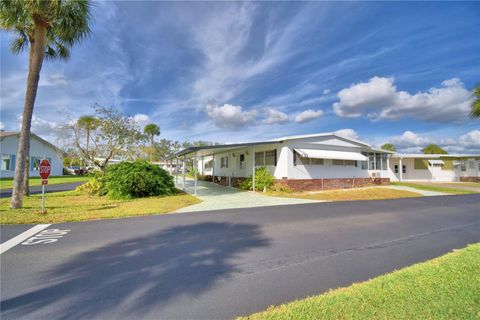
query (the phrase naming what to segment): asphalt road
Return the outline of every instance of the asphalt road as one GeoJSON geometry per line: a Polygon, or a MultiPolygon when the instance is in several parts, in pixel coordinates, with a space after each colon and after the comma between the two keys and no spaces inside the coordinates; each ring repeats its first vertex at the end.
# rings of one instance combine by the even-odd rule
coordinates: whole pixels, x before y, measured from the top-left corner
{"type": "MultiPolygon", "coordinates": [[[[1,255],[1,319],[225,319],[262,310],[273,304],[278,304],[371,278],[417,262],[427,260],[480,240],[480,195],[460,195],[377,201],[326,203],[188,213],[172,215],[51,225],[48,229],[71,230],[53,243],[16,246],[1,255]]],[[[1,226],[2,233],[12,228],[20,228],[15,226],[1,226]]]]}
{"type": "MultiPolygon", "coordinates": [[[[86,182],[73,182],[71,183],[53,184],[45,186],[45,191],[46,193],[55,192],[68,191],[73,190],[78,186],[86,182]]],[[[7,197],[11,197],[12,193],[12,189],[0,189],[0,197],[3,198],[7,197]]],[[[43,191],[41,186],[30,186],[30,194],[39,194],[43,191]]]]}

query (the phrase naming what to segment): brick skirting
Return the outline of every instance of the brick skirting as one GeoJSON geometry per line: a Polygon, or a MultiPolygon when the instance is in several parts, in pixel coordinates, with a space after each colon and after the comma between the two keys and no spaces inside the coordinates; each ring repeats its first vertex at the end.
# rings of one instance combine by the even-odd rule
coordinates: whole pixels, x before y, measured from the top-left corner
{"type": "MultiPolygon", "coordinates": [[[[295,191],[306,191],[325,190],[340,189],[361,187],[379,185],[390,185],[390,178],[332,178],[324,179],[277,179],[275,182],[286,185],[295,191]]],[[[228,177],[222,176],[215,176],[215,182],[223,186],[229,186],[229,182],[228,177]]],[[[241,183],[248,178],[242,177],[231,177],[231,186],[238,188],[241,183]]],[[[206,176],[206,181],[212,181],[212,176],[206,176]]]]}
{"type": "Polygon", "coordinates": [[[480,177],[460,177],[459,180],[461,182],[480,182],[480,177]]]}
{"type": "Polygon", "coordinates": [[[306,191],[325,190],[340,189],[361,187],[377,185],[390,185],[390,179],[388,178],[327,178],[323,179],[280,179],[275,182],[286,185],[295,191],[306,191]]]}

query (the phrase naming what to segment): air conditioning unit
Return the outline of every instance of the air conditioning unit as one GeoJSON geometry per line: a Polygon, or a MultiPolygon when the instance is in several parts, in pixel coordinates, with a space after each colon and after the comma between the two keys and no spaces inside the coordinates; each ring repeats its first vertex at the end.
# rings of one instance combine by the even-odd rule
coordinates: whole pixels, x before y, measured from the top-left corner
{"type": "Polygon", "coordinates": [[[379,176],[378,172],[372,172],[371,175],[372,178],[378,178],[379,176]]]}

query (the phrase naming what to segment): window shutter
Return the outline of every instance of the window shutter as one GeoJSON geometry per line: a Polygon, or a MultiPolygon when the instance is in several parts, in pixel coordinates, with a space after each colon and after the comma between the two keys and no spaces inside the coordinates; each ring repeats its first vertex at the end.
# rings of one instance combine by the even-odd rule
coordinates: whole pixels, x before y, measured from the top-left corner
{"type": "Polygon", "coordinates": [[[277,149],[273,150],[276,152],[274,152],[275,156],[274,165],[277,166],[277,149]]]}
{"type": "Polygon", "coordinates": [[[16,155],[11,155],[10,160],[10,169],[11,171],[15,171],[16,161],[16,155]]]}
{"type": "Polygon", "coordinates": [[[297,164],[297,152],[295,151],[293,151],[293,165],[296,166],[297,164]]]}

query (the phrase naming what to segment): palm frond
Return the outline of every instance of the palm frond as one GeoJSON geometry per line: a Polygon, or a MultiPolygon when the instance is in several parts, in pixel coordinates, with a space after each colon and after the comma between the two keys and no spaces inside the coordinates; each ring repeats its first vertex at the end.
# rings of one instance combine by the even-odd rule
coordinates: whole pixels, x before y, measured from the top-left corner
{"type": "Polygon", "coordinates": [[[15,38],[12,42],[10,46],[11,51],[15,54],[18,54],[22,52],[28,47],[29,43],[27,36],[25,34],[21,34],[15,38]]]}

